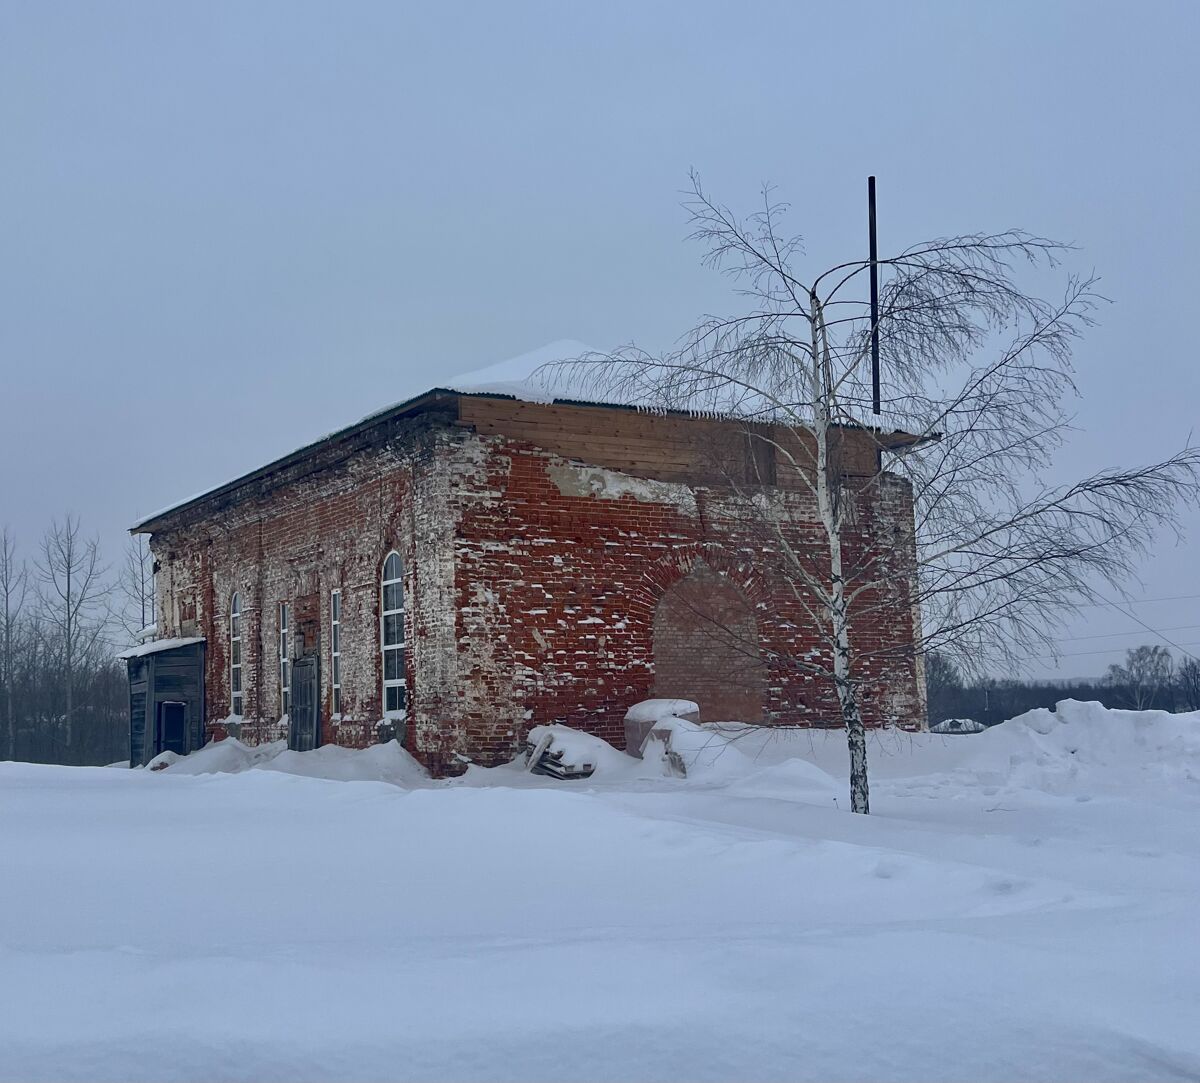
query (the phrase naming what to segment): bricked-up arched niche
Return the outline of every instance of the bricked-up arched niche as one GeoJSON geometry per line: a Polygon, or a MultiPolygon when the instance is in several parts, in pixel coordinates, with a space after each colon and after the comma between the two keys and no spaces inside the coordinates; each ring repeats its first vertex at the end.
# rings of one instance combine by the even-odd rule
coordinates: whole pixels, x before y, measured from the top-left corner
{"type": "Polygon", "coordinates": [[[733,582],[701,561],[697,563],[688,575],[665,591],[657,605],[654,618],[654,693],[656,697],[692,699],[699,703],[701,721],[761,721],[766,693],[766,668],[760,654],[757,621],[751,604],[733,582]]]}

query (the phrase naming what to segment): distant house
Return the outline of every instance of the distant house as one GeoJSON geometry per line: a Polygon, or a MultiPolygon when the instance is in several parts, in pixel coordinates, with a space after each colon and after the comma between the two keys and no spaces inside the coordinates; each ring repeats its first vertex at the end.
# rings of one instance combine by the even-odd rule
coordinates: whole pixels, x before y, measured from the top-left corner
{"type": "MultiPolygon", "coordinates": [[[[717,439],[739,448],[730,421],[549,397],[526,383],[494,382],[510,372],[484,372],[484,388],[434,388],[136,524],[132,532],[147,534],[156,564],[157,631],[204,673],[194,699],[143,686],[141,762],[162,748],[158,734],[169,732],[178,751],[231,733],[252,744],[287,737],[295,748],[327,743],[361,746],[395,737],[437,774],[511,759],[535,724],[562,722],[622,745],[625,710],[651,696],[696,699],[703,719],[825,725],[838,716],[830,686],[772,660],[821,650],[810,618],[794,597],[765,578],[753,543],[722,502],[729,477],[713,470],[707,450],[717,439]]],[[[919,724],[925,715],[907,583],[897,583],[894,607],[861,632],[895,648],[864,697],[868,724],[919,724]]],[[[873,528],[911,536],[912,501],[904,481],[885,475],[874,489],[873,528]]],[[[845,470],[874,474],[879,436],[851,431],[845,435],[845,470]]],[[[748,466],[780,488],[799,488],[783,467],[755,452],[748,466]]],[[[130,664],[140,674],[163,657],[149,644],[130,664]]]]}

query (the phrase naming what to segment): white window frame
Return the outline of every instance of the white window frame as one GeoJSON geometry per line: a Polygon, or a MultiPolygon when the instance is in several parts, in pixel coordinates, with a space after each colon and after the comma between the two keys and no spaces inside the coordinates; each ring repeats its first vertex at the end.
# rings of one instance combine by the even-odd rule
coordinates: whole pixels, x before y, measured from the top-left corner
{"type": "Polygon", "coordinates": [[[401,719],[407,716],[407,686],[405,660],[406,643],[404,626],[405,622],[404,591],[403,583],[404,567],[399,553],[394,550],[387,554],[382,566],[380,592],[380,636],[383,715],[385,719],[401,719]],[[386,620],[387,616],[399,616],[400,642],[390,644],[386,642],[386,620]],[[389,652],[399,652],[401,677],[387,679],[387,657],[389,652]],[[399,586],[400,608],[385,609],[386,588],[390,586],[399,586]],[[398,688],[400,707],[388,709],[388,691],[398,688]],[[395,578],[388,578],[388,565],[395,556],[398,573],[395,578]]]}
{"type": "Polygon", "coordinates": [[[331,646],[331,711],[333,719],[340,719],[342,713],[341,694],[341,589],[333,589],[330,596],[331,646]]]}
{"type": "Polygon", "coordinates": [[[286,601],[281,601],[278,609],[279,629],[279,669],[281,718],[289,714],[290,706],[290,676],[291,672],[289,644],[290,628],[290,604],[286,601]]]}
{"type": "Polygon", "coordinates": [[[231,594],[229,623],[230,663],[230,712],[233,717],[241,718],[244,711],[243,662],[242,650],[243,646],[241,602],[239,591],[235,591],[231,594]]]}

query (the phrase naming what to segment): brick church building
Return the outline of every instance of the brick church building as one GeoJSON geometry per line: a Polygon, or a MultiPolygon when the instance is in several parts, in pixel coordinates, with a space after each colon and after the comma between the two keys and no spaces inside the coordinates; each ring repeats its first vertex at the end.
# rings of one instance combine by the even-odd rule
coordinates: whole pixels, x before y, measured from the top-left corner
{"type": "MultiPolygon", "coordinates": [[[[760,539],[731,508],[727,473],[714,470],[711,447],[740,448],[731,421],[547,397],[504,384],[477,390],[432,389],[137,524],[132,531],[148,535],[155,566],[158,639],[130,653],[135,763],[167,747],[184,752],[231,733],[252,744],[287,737],[298,749],[325,743],[360,746],[396,737],[436,774],[512,759],[533,725],[560,721],[622,746],[627,707],[655,695],[698,700],[703,720],[822,725],[838,720],[830,682],[785,662],[823,650],[808,610],[772,578],[760,539]],[[194,665],[193,686],[177,676],[194,665]]],[[[920,637],[908,582],[898,580],[889,607],[853,637],[883,648],[863,694],[869,725],[923,725],[923,680],[914,645],[920,637]]],[[[878,471],[878,447],[903,446],[905,435],[846,430],[842,460],[847,473],[871,479],[861,529],[912,546],[912,503],[905,481],[878,471]]],[[[803,510],[812,497],[780,465],[748,450],[749,466],[803,510]]]]}

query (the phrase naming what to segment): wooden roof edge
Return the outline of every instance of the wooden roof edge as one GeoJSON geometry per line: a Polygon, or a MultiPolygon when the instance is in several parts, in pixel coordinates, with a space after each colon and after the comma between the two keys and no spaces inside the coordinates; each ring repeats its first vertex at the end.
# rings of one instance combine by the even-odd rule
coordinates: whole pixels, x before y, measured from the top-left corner
{"type": "MultiPolygon", "coordinates": [[[[152,534],[169,526],[172,520],[207,503],[233,494],[241,489],[279,473],[342,441],[348,441],[363,433],[402,418],[430,411],[439,405],[465,398],[474,398],[525,402],[518,395],[491,391],[464,391],[442,387],[437,387],[369,415],[231,480],[139,519],[128,529],[131,535],[152,534]]],[[[743,421],[748,424],[775,424],[779,423],[677,409],[642,407],[636,405],[562,398],[536,404],[629,411],[699,420],[743,421]]],[[[887,433],[866,425],[842,423],[839,428],[868,431],[876,436],[881,447],[891,451],[905,450],[940,438],[940,434],[918,436],[897,430],[887,433]]]]}

